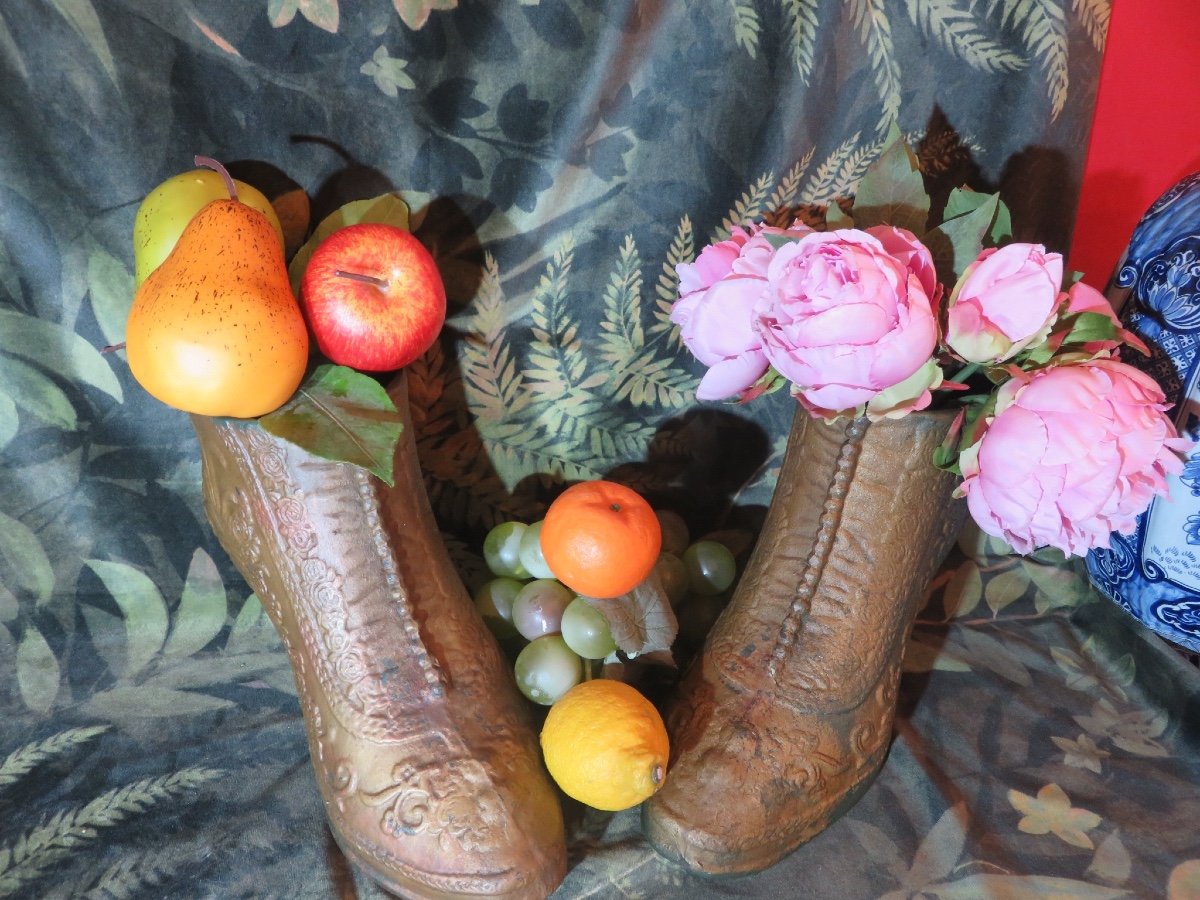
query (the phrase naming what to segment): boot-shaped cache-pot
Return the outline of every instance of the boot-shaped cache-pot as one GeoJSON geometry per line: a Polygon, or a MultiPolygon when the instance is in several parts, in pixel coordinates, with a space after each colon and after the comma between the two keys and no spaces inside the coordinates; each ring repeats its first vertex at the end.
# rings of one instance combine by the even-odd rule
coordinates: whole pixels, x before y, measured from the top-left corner
{"type": "Polygon", "coordinates": [[[256,423],[193,416],[201,450],[206,511],[217,536],[262,603],[282,637],[292,665],[306,725],[312,762],[331,831],[346,855],[382,886],[405,897],[472,897],[545,898],[566,874],[566,852],[560,803],[542,763],[535,732],[508,665],[457,576],[435,524],[416,459],[403,374],[388,391],[406,418],[395,461],[394,489],[355,466],[324,461],[263,431],[256,423]]]}
{"type": "Polygon", "coordinates": [[[766,868],[820,832],[856,801],[883,764],[890,741],[904,646],[928,586],[966,519],[965,501],[951,499],[957,477],[934,468],[931,458],[952,424],[953,413],[915,413],[898,420],[817,422],[798,409],[774,497],[754,551],[734,595],[684,677],[667,719],[673,753],[665,786],[642,807],[645,836],[664,855],[704,874],[738,874],[766,868]]]}

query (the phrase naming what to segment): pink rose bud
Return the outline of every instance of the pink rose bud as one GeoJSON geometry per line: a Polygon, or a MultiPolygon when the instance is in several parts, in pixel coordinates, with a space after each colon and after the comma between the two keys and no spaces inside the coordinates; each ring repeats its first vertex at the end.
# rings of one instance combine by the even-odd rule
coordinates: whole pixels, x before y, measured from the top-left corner
{"type": "Polygon", "coordinates": [[[889,254],[880,240],[858,229],[810,234],[777,250],[767,271],[766,288],[758,301],[755,325],[768,361],[793,384],[793,393],[812,414],[826,418],[862,414],[896,416],[929,405],[931,388],[941,381],[940,369],[930,363],[936,346],[937,329],[930,299],[920,279],[906,264],[889,254]]]}
{"type": "Polygon", "coordinates": [[[1002,248],[985,250],[960,278],[949,298],[946,341],[953,351],[969,363],[997,364],[1012,358],[1026,348],[1045,340],[1057,317],[1063,272],[1062,257],[1056,253],[1046,253],[1043,245],[1013,243],[1002,248]]]}
{"type": "Polygon", "coordinates": [[[984,532],[1003,539],[1023,555],[1043,546],[1053,546],[1068,554],[1083,555],[1090,549],[1108,547],[1111,532],[1129,533],[1154,496],[1167,492],[1167,476],[1179,473],[1184,465],[1180,454],[1192,445],[1180,437],[1165,411],[1169,407],[1161,388],[1146,374],[1112,358],[1101,358],[1017,375],[998,388],[995,412],[974,445],[963,451],[959,460],[964,478],[957,495],[966,496],[971,515],[984,532]]]}

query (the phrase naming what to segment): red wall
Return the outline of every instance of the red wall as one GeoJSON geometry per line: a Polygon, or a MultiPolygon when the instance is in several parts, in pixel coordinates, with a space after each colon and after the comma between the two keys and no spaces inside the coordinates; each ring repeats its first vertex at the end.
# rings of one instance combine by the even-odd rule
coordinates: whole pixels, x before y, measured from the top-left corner
{"type": "Polygon", "coordinates": [[[1111,14],[1094,117],[1068,266],[1083,273],[1088,284],[1103,289],[1142,214],[1164,190],[1186,175],[1200,170],[1200,4],[1195,0],[1114,0],[1111,14]]]}

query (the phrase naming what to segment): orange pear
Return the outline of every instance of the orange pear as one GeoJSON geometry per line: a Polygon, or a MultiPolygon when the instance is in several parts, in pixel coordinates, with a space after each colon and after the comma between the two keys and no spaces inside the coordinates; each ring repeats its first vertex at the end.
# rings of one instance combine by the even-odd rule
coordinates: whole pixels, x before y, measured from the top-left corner
{"type": "Polygon", "coordinates": [[[279,237],[263,213],[233,198],[211,201],[189,222],[169,256],[137,289],[127,324],[126,347],[132,375],[152,396],[177,409],[201,415],[252,418],[274,411],[291,397],[303,378],[309,355],[308,329],[291,288],[279,237]]]}

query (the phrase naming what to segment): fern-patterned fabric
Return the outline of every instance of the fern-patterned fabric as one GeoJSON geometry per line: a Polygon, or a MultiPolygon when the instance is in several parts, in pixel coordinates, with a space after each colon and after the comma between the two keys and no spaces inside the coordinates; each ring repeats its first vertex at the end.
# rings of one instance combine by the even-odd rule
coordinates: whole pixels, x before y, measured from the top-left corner
{"type": "MultiPolygon", "coordinates": [[[[938,204],[957,185],[1001,191],[1020,237],[1066,251],[1108,20],[1109,0],[503,0],[188,0],[7,0],[0,8],[0,727],[0,897],[381,897],[335,848],[324,822],[289,663],[271,623],[215,538],[202,508],[197,438],[186,416],[151,399],[131,377],[119,344],[133,291],[132,219],[143,195],[205,153],[271,194],[294,232],[349,201],[399,191],[447,283],[451,311],[442,341],[409,368],[414,429],[428,493],[464,580],[480,578],[482,535],[501,520],[535,521],[563,481],[615,477],[683,515],[697,534],[720,530],[749,547],[769,500],[795,405],[783,391],[748,407],[695,401],[700,372],[667,316],[677,287],[674,266],[738,223],[802,216],[849,194],[895,123],[914,145],[938,204]]],[[[894,746],[880,777],[848,814],[779,864],[753,876],[707,881],[657,856],[641,835],[638,814],[569,810],[570,871],[555,897],[1199,897],[1200,676],[1182,656],[1093,593],[1079,567],[1047,553],[1022,559],[968,531],[936,579],[907,651],[894,746]]],[[[704,614],[683,610],[681,628],[695,640],[704,614]]]]}

